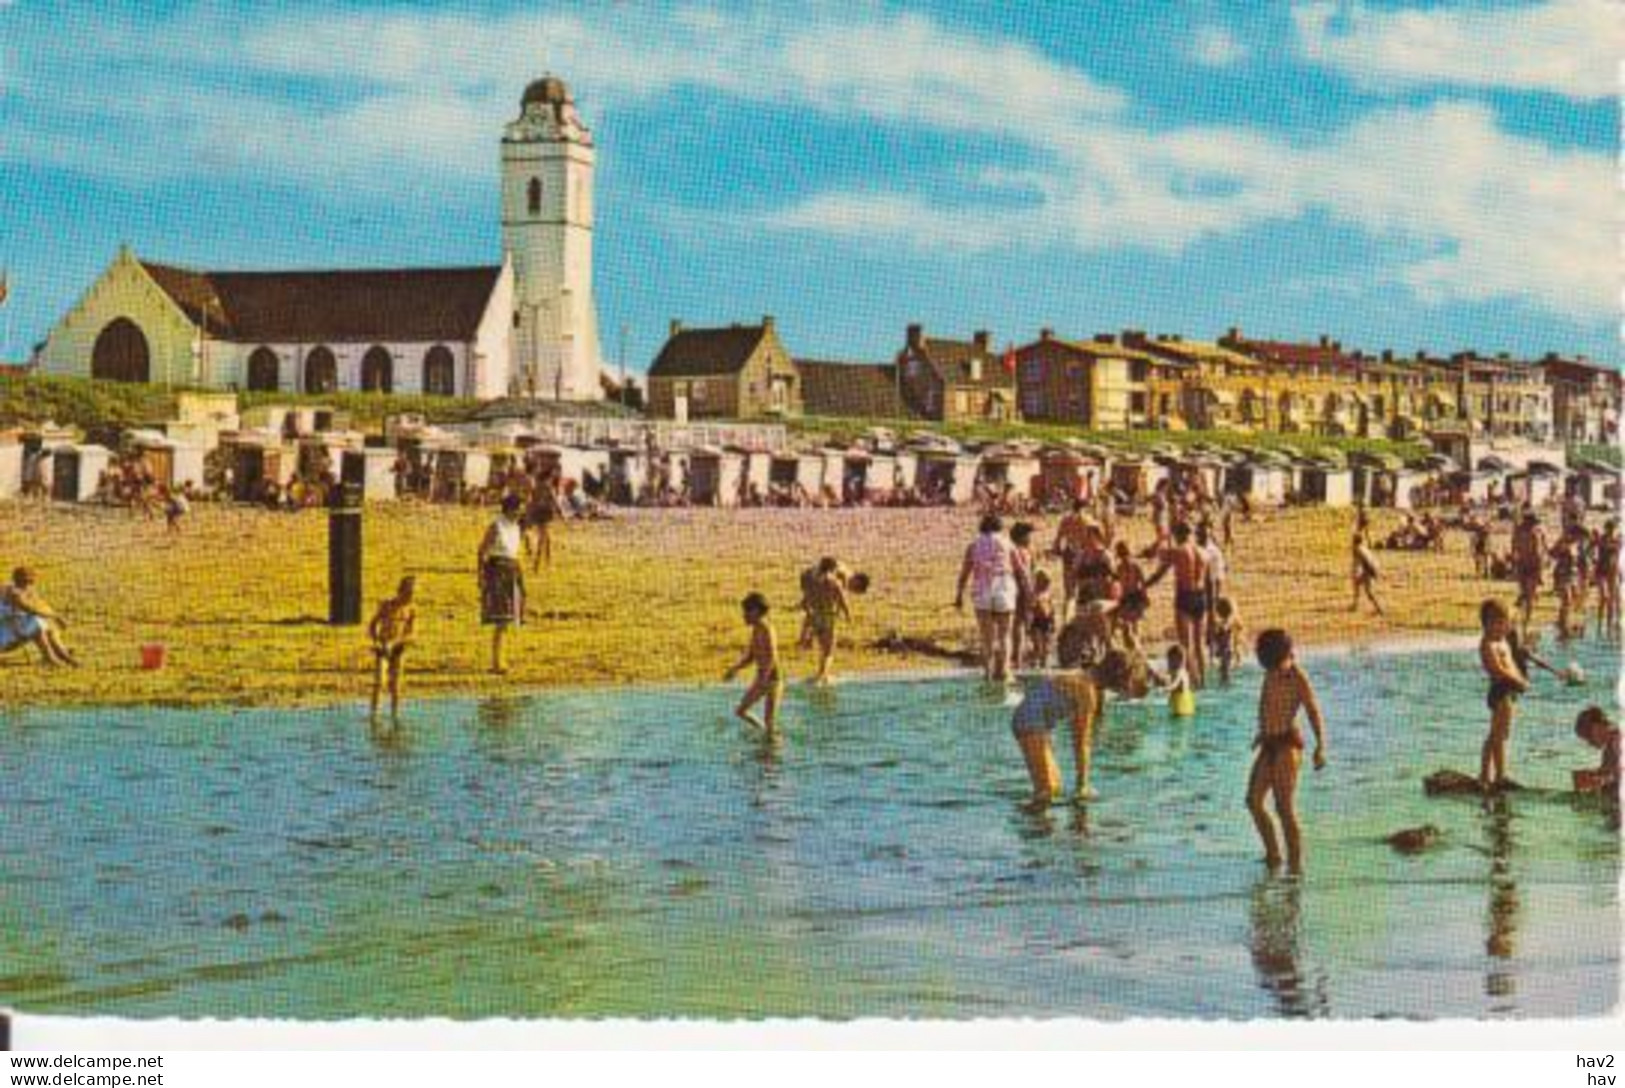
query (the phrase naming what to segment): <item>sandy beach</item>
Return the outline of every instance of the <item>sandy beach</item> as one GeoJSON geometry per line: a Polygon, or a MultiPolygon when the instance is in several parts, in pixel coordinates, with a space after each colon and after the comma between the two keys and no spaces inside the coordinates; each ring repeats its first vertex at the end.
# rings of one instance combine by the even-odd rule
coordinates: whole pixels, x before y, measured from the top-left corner
{"type": "MultiPolygon", "coordinates": [[[[843,676],[957,668],[940,657],[884,652],[873,645],[891,632],[955,649],[971,645],[975,621],[952,608],[954,580],[976,517],[971,510],[657,510],[621,512],[617,520],[565,525],[552,566],[531,577],[532,619],[511,640],[511,674],[487,674],[489,635],[478,623],[474,553],[490,510],[379,504],[365,518],[366,612],[406,573],[419,578],[420,639],[409,660],[407,695],[476,694],[537,688],[718,681],[744,640],[736,602],[753,588],[769,597],[793,680],[811,674],[812,654],[796,648],[798,572],[821,555],[833,554],[874,576],[875,589],[858,603],[856,623],[845,627],[835,669],[843,676]]],[[[162,524],[119,509],[13,504],[0,507],[0,567],[35,567],[43,595],[69,619],[68,637],[85,666],[77,670],[41,668],[30,650],[0,657],[0,704],[321,704],[366,698],[369,660],[364,629],[328,627],[326,616],[326,517],[201,504],[175,537],[162,524]],[[140,669],[140,646],[165,645],[168,664],[156,672],[140,669]]],[[[1379,553],[1387,619],[1349,612],[1347,543],[1354,512],[1303,508],[1238,523],[1230,559],[1233,592],[1249,630],[1284,624],[1303,645],[1378,645],[1473,633],[1476,606],[1488,591],[1510,597],[1510,587],[1474,579],[1465,537],[1453,533],[1445,554],[1379,553]]],[[[1169,582],[1153,591],[1152,633],[1172,624],[1169,582]]],[[[1136,549],[1149,540],[1150,525],[1142,520],[1124,524],[1136,549]]],[[[1039,546],[1048,548],[1055,521],[1040,519],[1039,546]]],[[[1382,511],[1374,525],[1379,539],[1398,518],[1382,511]]]]}

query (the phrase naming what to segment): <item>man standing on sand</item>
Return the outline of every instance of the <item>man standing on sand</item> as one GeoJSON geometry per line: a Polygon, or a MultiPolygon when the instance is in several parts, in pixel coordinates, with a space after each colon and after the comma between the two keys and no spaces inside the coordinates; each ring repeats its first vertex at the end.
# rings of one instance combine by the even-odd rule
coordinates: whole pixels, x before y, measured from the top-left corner
{"type": "Polygon", "coordinates": [[[1183,650],[1193,684],[1199,688],[1204,685],[1206,660],[1205,619],[1208,604],[1206,590],[1207,566],[1201,551],[1191,540],[1192,533],[1189,525],[1182,521],[1175,524],[1172,531],[1172,545],[1160,551],[1160,568],[1147,580],[1146,589],[1153,588],[1171,569],[1175,576],[1174,606],[1178,641],[1183,650]]]}
{"type": "Polygon", "coordinates": [[[1518,605],[1521,615],[1521,629],[1528,631],[1535,603],[1543,578],[1543,570],[1547,553],[1547,543],[1537,515],[1531,511],[1524,514],[1513,533],[1511,543],[1511,555],[1513,571],[1518,585],[1518,605]]]}

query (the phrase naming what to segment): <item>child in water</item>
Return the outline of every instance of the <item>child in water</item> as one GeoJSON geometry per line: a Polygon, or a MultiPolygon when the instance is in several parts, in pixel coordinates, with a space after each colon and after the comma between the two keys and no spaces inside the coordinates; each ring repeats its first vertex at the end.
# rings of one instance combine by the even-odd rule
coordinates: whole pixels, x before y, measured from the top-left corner
{"type": "Polygon", "coordinates": [[[1483,635],[1479,646],[1480,662],[1490,682],[1486,703],[1491,715],[1489,732],[1482,747],[1481,756],[1480,787],[1486,791],[1506,784],[1506,747],[1513,721],[1516,699],[1529,689],[1529,681],[1519,664],[1510,637],[1512,626],[1510,613],[1502,602],[1490,598],[1482,603],[1480,613],[1483,635]]]}
{"type": "Polygon", "coordinates": [[[1304,742],[1297,720],[1300,709],[1306,713],[1315,737],[1314,768],[1320,771],[1326,764],[1323,719],[1313,687],[1295,660],[1291,638],[1285,631],[1274,627],[1259,634],[1255,652],[1266,673],[1260,692],[1257,735],[1253,745],[1257,750],[1248,783],[1246,803],[1265,848],[1265,863],[1273,869],[1282,863],[1274,824],[1265,807],[1265,798],[1273,793],[1276,811],[1286,843],[1287,864],[1294,875],[1302,872],[1301,831],[1295,808],[1295,795],[1304,742]]]}
{"type": "Polygon", "coordinates": [[[824,557],[816,567],[803,572],[801,579],[802,598],[799,606],[805,615],[799,643],[803,648],[816,644],[818,652],[818,667],[812,682],[820,686],[829,684],[838,624],[840,620],[852,621],[849,594],[860,595],[867,591],[869,583],[867,575],[852,572],[832,557],[824,557]]]}
{"type": "Polygon", "coordinates": [[[778,707],[783,694],[783,677],[778,656],[776,634],[767,620],[769,606],[762,594],[753,591],[740,604],[745,622],[751,629],[751,639],[743,657],[726,671],[725,679],[730,681],[747,666],[755,664],[756,675],[735,710],[736,716],[763,732],[767,739],[775,738],[778,707]],[[764,713],[760,719],[752,712],[757,702],[764,702],[764,713]]]}
{"type": "Polygon", "coordinates": [[[1055,607],[1051,577],[1046,571],[1038,570],[1034,576],[1029,621],[1029,655],[1027,663],[1029,667],[1044,668],[1048,665],[1055,628],[1055,607]]]}
{"type": "Polygon", "coordinates": [[[414,640],[416,617],[414,601],[415,577],[407,576],[401,579],[395,596],[381,602],[368,626],[368,633],[375,662],[370,715],[375,721],[378,716],[382,692],[387,680],[390,697],[392,720],[398,720],[401,678],[405,653],[414,640]]]}
{"type": "Polygon", "coordinates": [[[1184,649],[1177,645],[1171,645],[1166,654],[1167,673],[1163,683],[1168,692],[1170,713],[1177,717],[1192,717],[1196,711],[1195,693],[1187,670],[1184,649]]]}
{"type": "Polygon", "coordinates": [[[1573,771],[1573,783],[1576,791],[1612,795],[1617,806],[1619,795],[1621,771],[1620,762],[1620,729],[1613,724],[1603,709],[1597,706],[1589,706],[1579,714],[1575,723],[1575,734],[1587,744],[1601,752],[1601,759],[1596,769],[1581,769],[1573,771]]]}
{"type": "Polygon", "coordinates": [[[1214,605],[1214,615],[1209,627],[1210,656],[1219,666],[1221,683],[1229,685],[1232,670],[1237,661],[1238,649],[1242,644],[1244,629],[1232,599],[1227,596],[1219,596],[1214,605]]]}

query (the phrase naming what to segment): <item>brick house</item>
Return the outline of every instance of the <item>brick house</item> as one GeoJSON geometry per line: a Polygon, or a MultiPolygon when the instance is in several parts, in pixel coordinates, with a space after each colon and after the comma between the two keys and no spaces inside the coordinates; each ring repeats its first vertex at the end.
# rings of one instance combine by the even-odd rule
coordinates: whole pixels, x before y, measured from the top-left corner
{"type": "Polygon", "coordinates": [[[806,415],[855,419],[877,419],[894,420],[908,418],[911,414],[904,402],[898,380],[898,368],[893,365],[797,359],[794,364],[800,376],[804,411],[806,415]]]}
{"type": "Polygon", "coordinates": [[[1563,441],[1610,446],[1618,440],[1622,393],[1622,377],[1619,370],[1594,364],[1585,359],[1564,359],[1550,352],[1536,365],[1551,391],[1554,428],[1557,437],[1563,441]]]}
{"type": "Polygon", "coordinates": [[[766,315],[758,325],[685,330],[679,321],[672,321],[668,339],[649,370],[647,385],[648,412],[653,417],[697,419],[713,418],[748,419],[799,416],[803,410],[802,383],[794,363],[777,334],[773,318],[766,315]]]}
{"type": "Polygon", "coordinates": [[[912,324],[907,327],[906,344],[896,357],[896,366],[900,368],[902,397],[911,411],[922,418],[951,422],[1005,421],[1019,419],[1015,378],[991,348],[990,333],[978,330],[969,341],[925,337],[922,325],[912,324]]]}

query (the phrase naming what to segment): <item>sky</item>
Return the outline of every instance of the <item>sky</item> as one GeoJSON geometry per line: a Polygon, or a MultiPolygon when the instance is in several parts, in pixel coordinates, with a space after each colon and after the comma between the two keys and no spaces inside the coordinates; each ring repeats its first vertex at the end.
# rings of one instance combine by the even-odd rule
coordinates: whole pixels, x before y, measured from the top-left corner
{"type": "Polygon", "coordinates": [[[691,327],[774,317],[793,354],[856,361],[890,359],[913,321],[944,337],[990,329],[997,344],[1028,342],[1043,326],[1075,338],[1127,327],[1212,339],[1234,325],[1259,338],[1332,338],[1368,350],[1619,356],[1621,289],[1616,167],[1622,7],[1603,0],[1432,5],[1351,0],[1149,3],[811,2],[295,3],[280,5],[154,0],[138,5],[0,0],[0,257],[12,294],[0,313],[0,357],[22,358],[126,244],[148,259],[219,269],[459,265],[499,261],[498,142],[527,82],[547,71],[567,79],[598,146],[595,286],[606,362],[645,370],[675,316],[691,327]]]}

